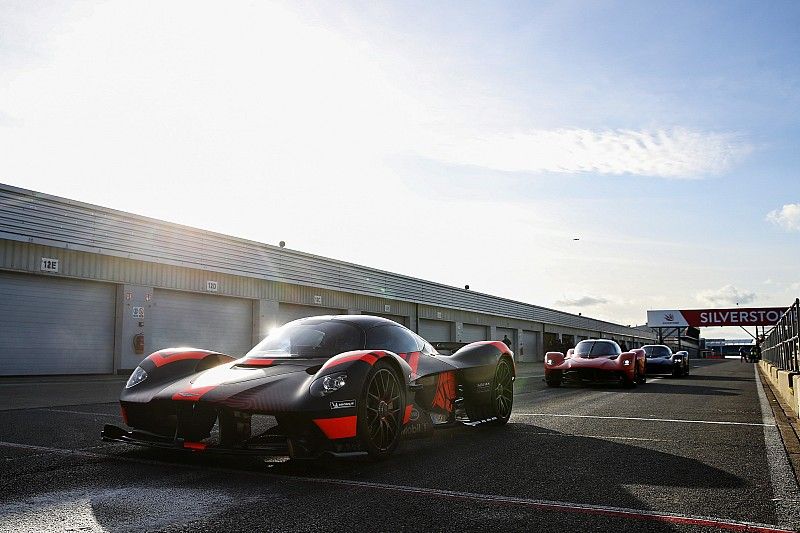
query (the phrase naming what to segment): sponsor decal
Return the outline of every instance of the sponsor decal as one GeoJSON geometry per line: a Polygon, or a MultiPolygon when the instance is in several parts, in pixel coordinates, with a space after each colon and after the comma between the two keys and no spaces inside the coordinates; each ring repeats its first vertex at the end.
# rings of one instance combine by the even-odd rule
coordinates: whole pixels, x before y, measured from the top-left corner
{"type": "Polygon", "coordinates": [[[477,383],[475,386],[476,392],[484,392],[490,389],[490,382],[483,382],[481,383],[477,383]]]}
{"type": "Polygon", "coordinates": [[[333,411],[333,409],[337,409],[352,408],[356,406],[356,400],[352,399],[348,399],[350,400],[346,400],[332,401],[330,403],[330,407],[333,411]]]}

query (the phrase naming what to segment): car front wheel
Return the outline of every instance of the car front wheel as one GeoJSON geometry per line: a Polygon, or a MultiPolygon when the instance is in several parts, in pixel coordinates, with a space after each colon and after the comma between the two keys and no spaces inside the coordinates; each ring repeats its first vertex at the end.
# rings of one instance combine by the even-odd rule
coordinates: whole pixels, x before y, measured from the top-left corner
{"type": "Polygon", "coordinates": [[[378,360],[367,375],[361,398],[358,417],[358,436],[366,452],[374,459],[382,459],[388,457],[395,449],[399,442],[402,429],[402,420],[405,404],[405,393],[402,381],[390,363],[378,360]]]}

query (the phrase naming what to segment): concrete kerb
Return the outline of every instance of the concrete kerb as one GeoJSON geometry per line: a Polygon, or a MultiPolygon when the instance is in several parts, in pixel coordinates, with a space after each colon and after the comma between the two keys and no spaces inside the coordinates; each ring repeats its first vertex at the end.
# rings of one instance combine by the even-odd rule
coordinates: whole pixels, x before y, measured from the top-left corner
{"type": "Polygon", "coordinates": [[[759,366],[762,373],[767,379],[773,390],[776,394],[780,396],[784,403],[790,406],[796,416],[800,416],[800,396],[797,392],[800,385],[800,376],[799,374],[779,369],[765,360],[760,360],[759,366]]]}

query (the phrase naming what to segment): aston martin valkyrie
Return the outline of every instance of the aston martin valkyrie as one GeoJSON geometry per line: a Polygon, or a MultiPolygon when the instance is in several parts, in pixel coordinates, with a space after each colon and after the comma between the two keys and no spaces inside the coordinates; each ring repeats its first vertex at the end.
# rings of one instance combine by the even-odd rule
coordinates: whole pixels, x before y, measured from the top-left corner
{"type": "Polygon", "coordinates": [[[159,448],[261,455],[285,454],[299,458],[330,454],[339,456],[363,454],[382,459],[394,451],[403,435],[427,435],[435,429],[463,425],[504,425],[512,411],[515,367],[512,351],[501,341],[472,342],[449,355],[440,355],[432,345],[412,331],[388,319],[364,315],[314,316],[294,321],[277,329],[241,358],[203,349],[175,348],[160,350],[145,358],[131,375],[119,399],[126,428],[106,425],[101,438],[159,448]]]}

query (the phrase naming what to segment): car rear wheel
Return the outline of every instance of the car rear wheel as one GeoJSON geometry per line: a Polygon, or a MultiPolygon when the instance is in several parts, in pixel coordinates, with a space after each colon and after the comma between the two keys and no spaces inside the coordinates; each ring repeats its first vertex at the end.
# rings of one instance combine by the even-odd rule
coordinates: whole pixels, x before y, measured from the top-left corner
{"type": "Polygon", "coordinates": [[[492,385],[492,403],[495,419],[491,422],[496,425],[504,425],[509,421],[513,405],[513,383],[514,379],[511,365],[506,358],[501,358],[497,366],[494,379],[492,385]]]}
{"type": "Polygon", "coordinates": [[[646,373],[639,370],[638,366],[637,366],[635,378],[636,383],[641,384],[647,383],[646,382],[647,378],[646,377],[646,373]]]}
{"type": "Polygon", "coordinates": [[[490,396],[489,402],[482,405],[466,405],[467,416],[473,422],[484,421],[490,425],[505,425],[510,418],[513,405],[513,372],[511,364],[507,358],[501,358],[496,367],[494,376],[491,383],[490,396]]]}
{"type": "Polygon", "coordinates": [[[402,381],[390,363],[378,360],[374,365],[367,376],[361,399],[358,417],[358,435],[363,447],[372,458],[381,459],[388,457],[398,445],[402,429],[402,418],[405,405],[405,393],[402,381]]]}

